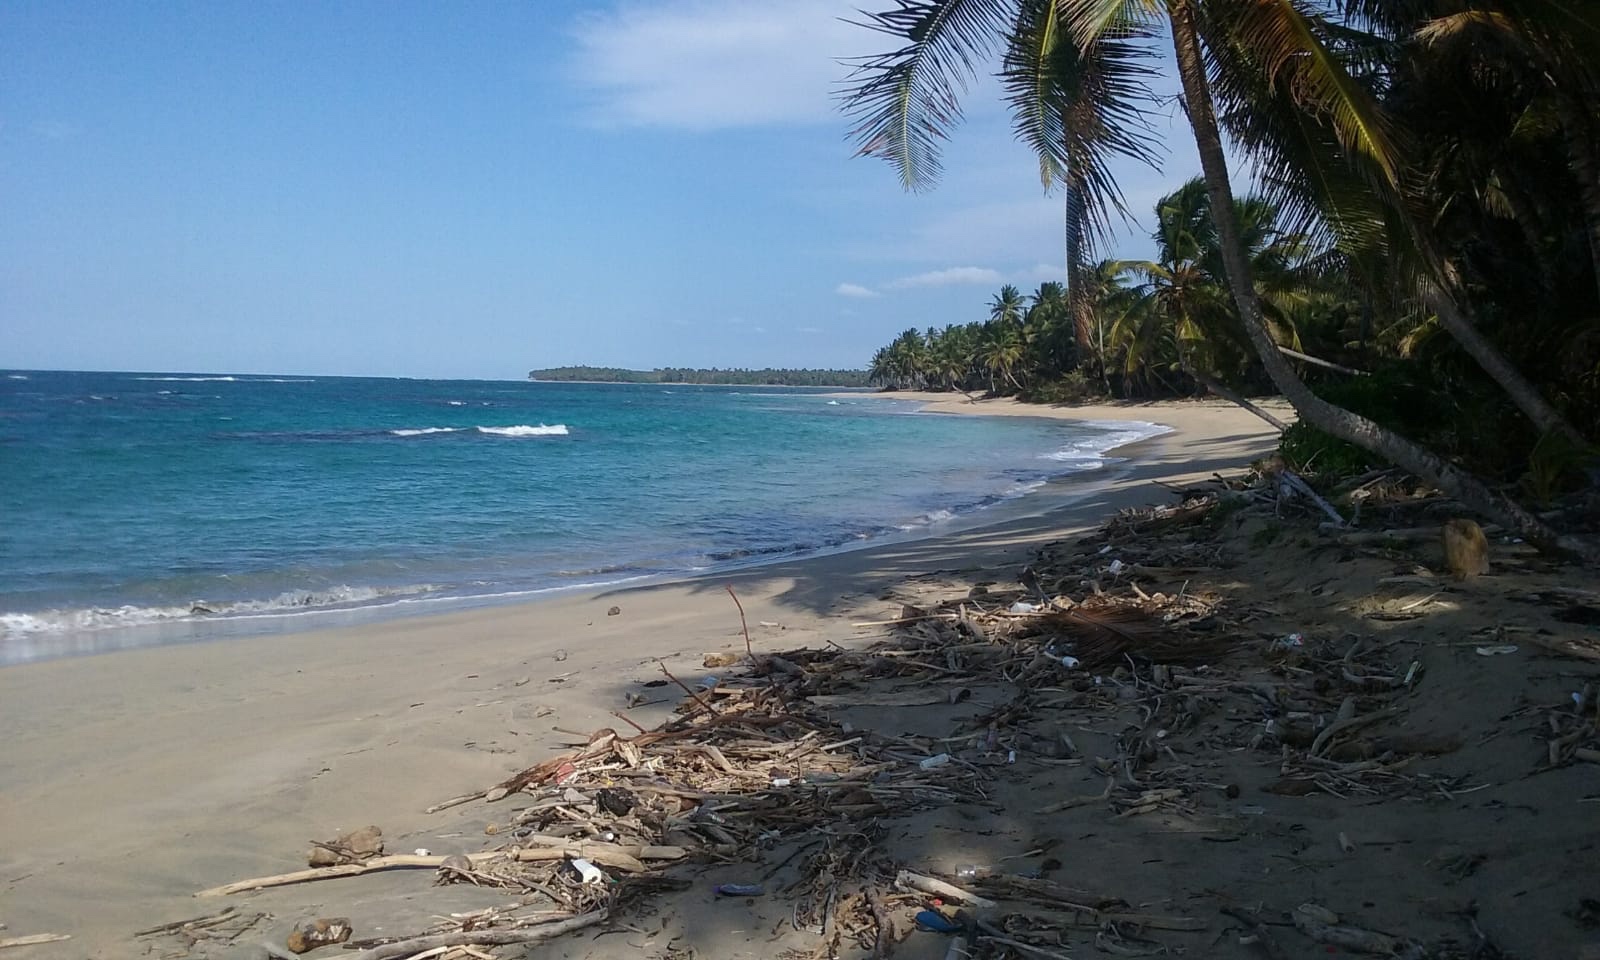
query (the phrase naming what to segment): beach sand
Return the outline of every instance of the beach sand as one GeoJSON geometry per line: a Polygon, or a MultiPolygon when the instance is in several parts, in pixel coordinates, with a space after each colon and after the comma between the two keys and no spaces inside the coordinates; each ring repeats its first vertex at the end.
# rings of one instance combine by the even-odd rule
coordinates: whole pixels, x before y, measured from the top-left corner
{"type": "MultiPolygon", "coordinates": [[[[1103,477],[1075,481],[1074,499],[1053,491],[1029,500],[1055,509],[943,536],[758,567],[724,576],[328,630],[127,651],[0,668],[0,916],[9,936],[46,932],[71,934],[72,942],[28,948],[30,956],[128,956],[134,930],[207,912],[191,893],[225,881],[302,867],[307,842],[372,822],[382,824],[392,850],[476,851],[484,838],[461,830],[459,816],[422,814],[431,803],[498,781],[573,740],[551,728],[584,731],[612,724],[626,693],[656,674],[655,657],[694,677],[704,652],[735,649],[739,623],[722,585],[732,584],[743,600],[759,646],[868,642],[849,622],[892,615],[896,606],[878,595],[936,569],[1020,566],[1033,546],[1095,525],[1120,506],[1171,499],[1152,479],[1178,481],[1240,466],[1271,449],[1270,435],[1253,416],[1221,403],[1173,403],[1053,409],[998,400],[973,403],[934,393],[929,408],[938,412],[1156,421],[1176,431],[1121,453],[1135,461],[1103,477]]],[[[355,890],[324,884],[260,894],[257,907],[287,917],[311,904],[340,905],[355,890]]],[[[363,880],[362,896],[419,889],[416,878],[363,880]]],[[[647,728],[668,716],[660,705],[630,712],[647,728]]],[[[894,482],[894,464],[884,464],[884,482],[894,482]]]]}

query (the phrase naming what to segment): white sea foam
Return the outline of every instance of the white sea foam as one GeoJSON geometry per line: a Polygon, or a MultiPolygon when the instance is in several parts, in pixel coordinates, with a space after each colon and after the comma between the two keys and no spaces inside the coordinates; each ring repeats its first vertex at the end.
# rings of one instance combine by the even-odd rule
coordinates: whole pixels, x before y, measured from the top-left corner
{"type": "Polygon", "coordinates": [[[7,379],[12,380],[27,380],[30,378],[26,375],[18,374],[10,374],[12,375],[7,375],[7,379]]]}
{"type": "Polygon", "coordinates": [[[1078,439],[1055,451],[1041,455],[1041,459],[1073,464],[1080,469],[1096,469],[1103,465],[1106,453],[1116,448],[1172,432],[1169,426],[1142,421],[1083,421],[1084,425],[1110,431],[1095,436],[1078,439]]]}
{"type": "Polygon", "coordinates": [[[491,427],[479,426],[475,428],[480,433],[499,436],[516,437],[566,436],[569,432],[567,426],[563,424],[548,425],[540,424],[536,426],[520,425],[505,427],[491,427]]]}
{"type": "Polygon", "coordinates": [[[405,437],[443,433],[457,432],[467,428],[445,427],[424,427],[426,428],[403,429],[393,429],[388,432],[396,436],[405,437]]]}
{"type": "Polygon", "coordinates": [[[466,401],[452,400],[447,401],[448,405],[455,406],[462,406],[466,405],[466,401]]]}
{"type": "Polygon", "coordinates": [[[339,607],[371,604],[383,600],[400,603],[406,598],[434,591],[439,588],[431,583],[403,587],[357,587],[341,585],[321,590],[289,591],[268,599],[225,602],[196,601],[182,606],[143,606],[127,605],[109,608],[55,609],[31,612],[0,613],[0,638],[40,634],[76,633],[190,619],[228,619],[283,615],[339,607]]]}
{"type": "Polygon", "coordinates": [[[200,376],[190,377],[168,376],[142,376],[131,379],[142,381],[167,382],[235,382],[238,378],[231,376],[200,376]]]}

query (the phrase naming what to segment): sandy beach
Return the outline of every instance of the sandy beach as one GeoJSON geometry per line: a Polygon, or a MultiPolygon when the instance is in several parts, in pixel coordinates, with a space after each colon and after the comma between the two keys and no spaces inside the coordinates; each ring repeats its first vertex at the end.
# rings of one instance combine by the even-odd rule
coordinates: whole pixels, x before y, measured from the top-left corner
{"type": "MultiPolygon", "coordinates": [[[[450,815],[424,816],[427,805],[505,777],[573,739],[551,728],[584,731],[603,726],[660,659],[695,676],[703,652],[733,649],[739,625],[722,585],[733,584],[756,625],[758,644],[862,643],[871,635],[848,624],[894,612],[879,595],[930,571],[1024,563],[1031,547],[1095,525],[1119,506],[1167,500],[1155,479],[1176,481],[1242,465],[1270,449],[1269,435],[1254,417],[1226,404],[1176,403],[1054,409],[997,400],[973,403],[928,395],[932,412],[1149,420],[1172,426],[1175,432],[1120,453],[1134,459],[1108,476],[1089,480],[1059,509],[941,537],[765,566],[727,576],[332,630],[153,648],[0,669],[0,883],[0,918],[12,936],[47,931],[72,935],[70,942],[29,948],[31,956],[129,956],[133,931],[197,913],[193,892],[228,880],[295,869],[308,841],[372,822],[381,823],[393,849],[475,850],[481,841],[450,815]]],[[[262,894],[262,907],[284,915],[336,893],[324,886],[262,894]]],[[[665,705],[630,712],[645,727],[665,717],[665,705]]],[[[362,895],[384,896],[392,881],[364,884],[362,895]]]]}

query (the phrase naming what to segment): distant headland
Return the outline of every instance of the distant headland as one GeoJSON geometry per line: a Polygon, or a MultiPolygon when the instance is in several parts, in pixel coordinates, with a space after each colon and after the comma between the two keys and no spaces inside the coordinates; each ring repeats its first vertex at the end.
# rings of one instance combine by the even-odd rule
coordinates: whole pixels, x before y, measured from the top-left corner
{"type": "Polygon", "coordinates": [[[528,379],[536,381],[665,384],[836,387],[869,387],[868,373],[864,370],[823,369],[746,369],[742,368],[730,369],[659,368],[647,371],[618,368],[583,366],[567,366],[554,368],[530,370],[528,379]]]}

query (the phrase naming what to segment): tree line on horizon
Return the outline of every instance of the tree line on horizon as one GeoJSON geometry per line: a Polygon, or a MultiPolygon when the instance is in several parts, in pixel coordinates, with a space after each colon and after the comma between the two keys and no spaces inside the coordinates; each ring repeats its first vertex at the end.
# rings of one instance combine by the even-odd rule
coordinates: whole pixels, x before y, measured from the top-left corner
{"type": "Polygon", "coordinates": [[[1299,421],[1284,433],[1284,451],[1308,467],[1395,465],[1541,546],[1600,559],[1595,537],[1554,529],[1540,513],[1559,497],[1587,495],[1590,527],[1600,524],[1600,91],[1600,4],[1537,0],[897,0],[892,10],[866,14],[863,26],[894,37],[895,49],[861,60],[843,99],[861,155],[886,159],[909,190],[927,189],[940,177],[940,144],[960,115],[960,99],[984,62],[995,62],[1018,137],[1036,153],[1045,189],[1062,188],[1066,283],[1043,285],[1030,297],[1002,288],[985,318],[929,331],[907,331],[877,353],[869,371],[879,383],[1014,393],[1039,399],[1274,392],[1288,398],[1299,421]],[[1157,44],[1168,44],[1202,172],[1157,203],[1154,260],[1097,259],[1117,222],[1130,216],[1112,169],[1119,157],[1158,166],[1157,44]],[[1254,191],[1235,191],[1223,138],[1251,165],[1254,191]]]}
{"type": "Polygon", "coordinates": [[[702,385],[750,385],[828,387],[864,387],[869,385],[866,371],[804,368],[764,368],[758,369],[736,368],[658,368],[648,371],[579,365],[529,371],[529,380],[564,382],[578,381],[651,384],[660,383],[678,383],[702,385]]]}

